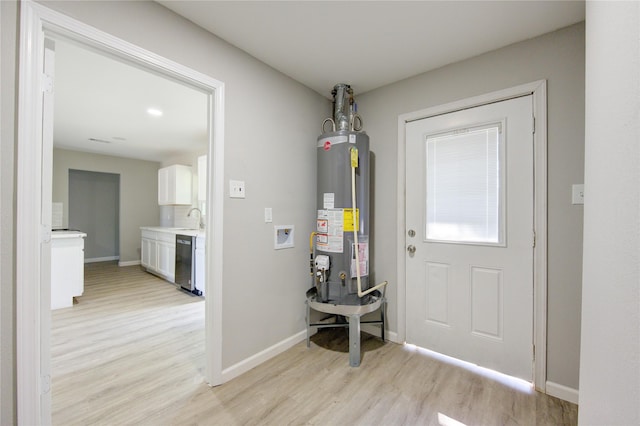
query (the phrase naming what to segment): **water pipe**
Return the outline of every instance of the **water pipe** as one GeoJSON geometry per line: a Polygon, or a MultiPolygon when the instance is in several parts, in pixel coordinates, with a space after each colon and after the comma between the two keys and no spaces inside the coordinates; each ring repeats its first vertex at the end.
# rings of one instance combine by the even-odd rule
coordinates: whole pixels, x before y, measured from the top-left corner
{"type": "Polygon", "coordinates": [[[364,291],[362,291],[361,276],[359,257],[358,228],[356,209],[356,194],[355,171],[358,166],[358,148],[352,147],[350,151],[351,157],[351,183],[353,218],[353,234],[355,246],[354,250],[355,252],[356,272],[358,297],[362,297],[388,284],[388,280],[364,291]]]}

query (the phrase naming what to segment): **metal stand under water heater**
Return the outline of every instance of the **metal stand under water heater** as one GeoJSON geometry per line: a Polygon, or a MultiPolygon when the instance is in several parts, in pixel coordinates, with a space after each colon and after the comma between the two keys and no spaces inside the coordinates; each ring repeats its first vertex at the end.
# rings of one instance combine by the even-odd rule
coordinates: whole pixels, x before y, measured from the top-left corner
{"type": "Polygon", "coordinates": [[[321,134],[317,140],[317,208],[316,229],[310,236],[310,272],[312,276],[312,286],[307,292],[307,346],[309,346],[312,328],[349,327],[350,366],[360,366],[360,316],[380,309],[380,321],[361,322],[381,325],[381,336],[384,342],[384,316],[385,300],[380,290],[387,282],[370,287],[369,276],[371,271],[369,229],[369,194],[370,190],[369,165],[369,137],[362,129],[363,121],[358,114],[351,87],[345,84],[337,84],[332,91],[334,99],[334,116],[323,121],[321,134]],[[310,320],[313,310],[327,315],[320,321],[314,323],[310,320]],[[330,131],[325,131],[326,125],[331,125],[330,131]]]}

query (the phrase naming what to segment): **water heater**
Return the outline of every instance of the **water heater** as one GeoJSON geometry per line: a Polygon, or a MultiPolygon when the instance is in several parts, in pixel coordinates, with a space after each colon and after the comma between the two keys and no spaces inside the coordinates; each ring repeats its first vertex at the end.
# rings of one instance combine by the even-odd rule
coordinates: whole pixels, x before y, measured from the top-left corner
{"type": "Polygon", "coordinates": [[[357,305],[369,303],[363,294],[369,287],[369,273],[371,268],[369,232],[370,226],[370,168],[369,137],[362,129],[362,120],[357,112],[352,89],[347,84],[339,84],[334,87],[334,116],[325,120],[322,127],[323,132],[317,139],[317,208],[315,244],[311,259],[318,302],[345,305],[357,305]],[[332,128],[326,129],[328,123],[332,128]]]}
{"type": "Polygon", "coordinates": [[[306,293],[307,312],[306,317],[308,348],[313,329],[343,327],[349,327],[349,362],[352,367],[360,366],[360,317],[379,310],[380,320],[368,320],[367,324],[379,324],[383,342],[385,325],[384,312],[386,303],[381,288],[387,285],[387,281],[374,286],[370,285],[371,262],[370,255],[372,242],[369,237],[370,223],[370,165],[369,138],[362,128],[362,120],[358,114],[351,87],[345,84],[338,84],[333,88],[334,106],[334,115],[323,122],[322,133],[317,139],[317,207],[316,226],[310,237],[310,271],[312,278],[312,286],[306,293]],[[317,323],[311,318],[313,312],[324,313],[317,323]],[[332,128],[326,129],[328,123],[332,128]]]}

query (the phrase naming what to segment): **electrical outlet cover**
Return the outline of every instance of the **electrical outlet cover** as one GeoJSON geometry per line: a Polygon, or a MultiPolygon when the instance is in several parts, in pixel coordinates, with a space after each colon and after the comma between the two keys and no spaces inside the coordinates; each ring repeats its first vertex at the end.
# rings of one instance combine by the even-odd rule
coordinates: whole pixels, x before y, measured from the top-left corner
{"type": "Polygon", "coordinates": [[[243,181],[231,180],[229,182],[229,194],[230,198],[245,198],[245,182],[243,181]]]}
{"type": "Polygon", "coordinates": [[[572,204],[575,205],[584,204],[584,184],[576,184],[572,185],[572,204]]]}

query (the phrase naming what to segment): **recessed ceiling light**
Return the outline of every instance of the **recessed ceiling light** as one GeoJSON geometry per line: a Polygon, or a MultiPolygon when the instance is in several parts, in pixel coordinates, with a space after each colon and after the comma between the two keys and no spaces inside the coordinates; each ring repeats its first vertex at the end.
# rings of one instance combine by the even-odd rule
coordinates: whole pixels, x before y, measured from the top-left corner
{"type": "Polygon", "coordinates": [[[148,110],[147,108],[147,113],[152,116],[156,116],[158,117],[163,115],[163,113],[161,110],[154,108],[149,108],[148,110]]]}

